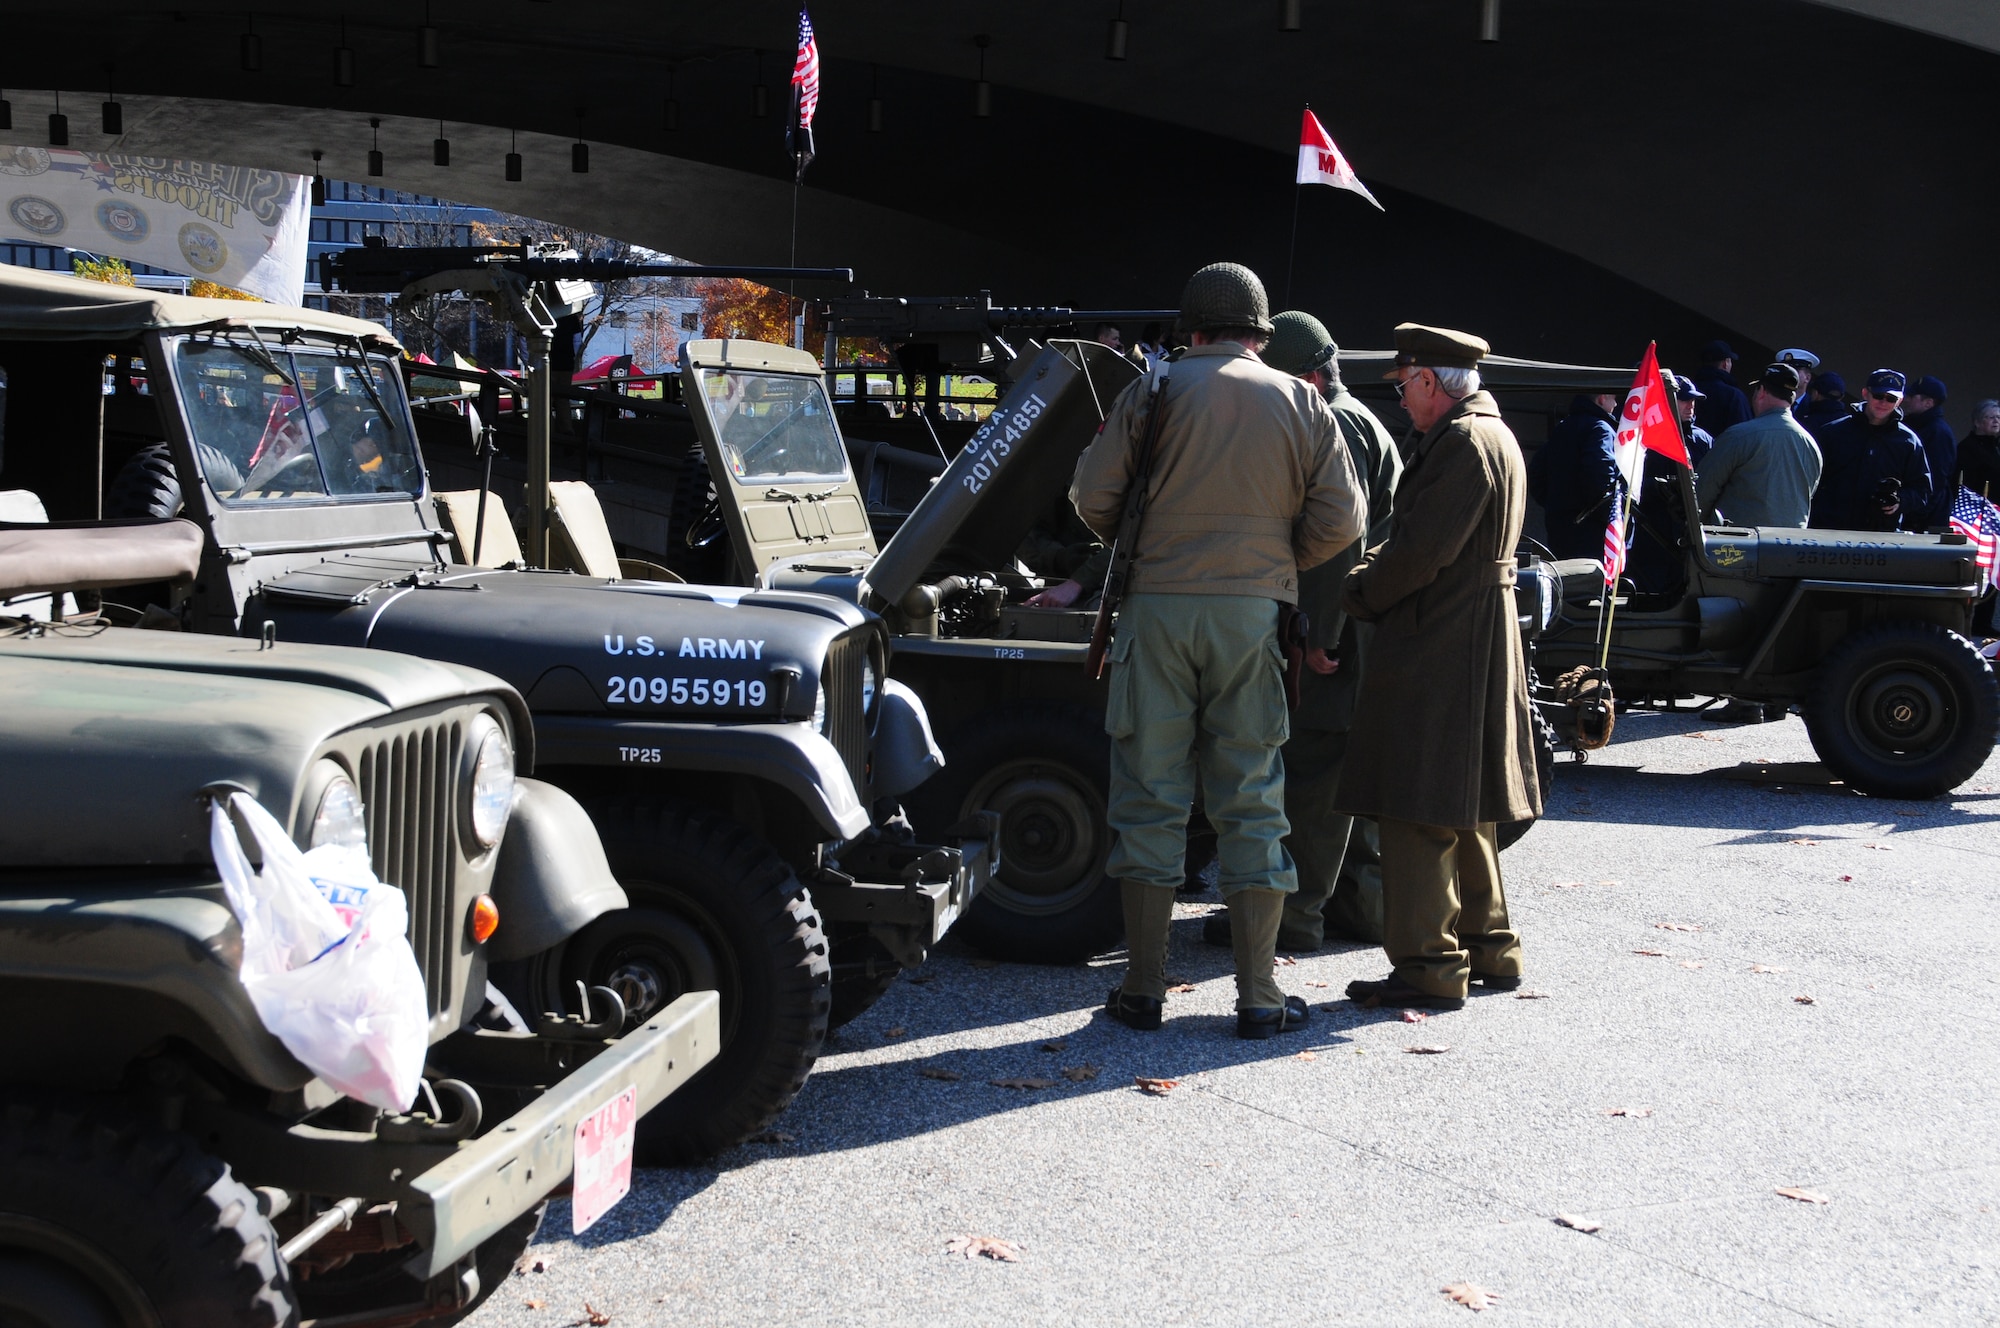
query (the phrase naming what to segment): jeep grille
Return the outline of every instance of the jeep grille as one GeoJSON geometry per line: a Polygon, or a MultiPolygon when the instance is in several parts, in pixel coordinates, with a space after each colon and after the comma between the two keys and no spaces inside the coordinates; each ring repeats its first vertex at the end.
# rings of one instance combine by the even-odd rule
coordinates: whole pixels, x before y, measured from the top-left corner
{"type": "Polygon", "coordinates": [[[430,1014],[434,1017],[452,1006],[457,938],[452,906],[459,853],[455,827],[463,727],[457,720],[436,719],[414,723],[362,750],[359,762],[360,792],[365,808],[374,870],[379,878],[401,888],[407,897],[412,947],[425,978],[430,1014]]]}
{"type": "Polygon", "coordinates": [[[868,796],[869,734],[862,694],[862,669],[873,637],[864,630],[838,639],[832,644],[826,661],[823,681],[828,701],[826,736],[840,754],[858,792],[865,800],[868,796]]]}

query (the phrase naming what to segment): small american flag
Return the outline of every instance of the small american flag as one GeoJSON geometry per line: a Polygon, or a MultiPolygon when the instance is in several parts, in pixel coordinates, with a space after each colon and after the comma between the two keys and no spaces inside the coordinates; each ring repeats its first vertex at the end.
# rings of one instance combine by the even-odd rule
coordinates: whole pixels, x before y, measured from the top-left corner
{"type": "Polygon", "coordinates": [[[1949,518],[1952,529],[1966,536],[1975,549],[1975,561],[1989,582],[1996,579],[1996,563],[2000,563],[2000,509],[1962,486],[1958,490],[1949,518]]]}
{"type": "Polygon", "coordinates": [[[1614,590],[1624,569],[1626,556],[1625,505],[1621,493],[1614,493],[1610,516],[1605,532],[1602,557],[1605,585],[1614,590]]]}
{"type": "Polygon", "coordinates": [[[793,111],[787,130],[787,144],[796,166],[795,182],[802,181],[804,171],[815,155],[812,128],[820,93],[820,64],[814,31],[806,9],[799,12],[798,43],[791,83],[793,90],[793,111]]]}

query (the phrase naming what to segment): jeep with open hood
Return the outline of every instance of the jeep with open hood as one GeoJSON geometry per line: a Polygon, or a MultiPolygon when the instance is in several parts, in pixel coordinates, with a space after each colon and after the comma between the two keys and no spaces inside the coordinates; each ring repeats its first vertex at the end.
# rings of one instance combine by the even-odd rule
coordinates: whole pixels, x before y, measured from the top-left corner
{"type": "Polygon", "coordinates": [[[566,792],[534,778],[530,715],[515,688],[477,669],[385,652],[131,629],[73,604],[129,584],[183,585],[199,574],[202,533],[188,521],[42,523],[28,495],[0,491],[0,835],[0,1142],[0,1321],[98,1328],[276,1326],[346,1314],[408,1324],[459,1318],[498,1287],[537,1228],[549,1194],[573,1175],[582,1123],[625,1110],[627,1124],[684,1088],[720,1050],[720,999],[691,989],[628,1029],[610,991],[594,993],[596,1023],[529,1005],[525,1019],[489,983],[496,968],[551,949],[628,905],[583,809],[566,792]],[[244,924],[213,852],[216,800],[252,799],[302,851],[344,845],[401,896],[415,968],[405,1013],[427,1044],[416,1103],[403,1112],[367,1103],[303,1063],[250,991],[244,924]]]}
{"type": "MultiPolygon", "coordinates": [[[[819,1051],[830,1017],[852,1012],[944,934],[990,873],[984,822],[945,826],[937,841],[915,843],[895,808],[940,762],[920,701],[888,676],[889,632],[876,614],[830,596],[629,578],[615,560],[597,577],[525,565],[471,566],[485,537],[447,526],[419,451],[394,341],[377,325],[309,310],[171,296],[16,269],[0,269],[0,362],[9,384],[0,486],[35,491],[56,520],[186,518],[202,535],[193,583],[105,591],[106,603],[184,630],[406,652],[495,672],[526,697],[540,778],[571,793],[588,811],[631,906],[602,916],[560,944],[496,967],[495,983],[531,1009],[574,1009],[579,985],[616,990],[634,1027],[690,991],[719,990],[724,1043],[715,1063],[640,1124],[642,1157],[678,1161],[714,1153],[764,1126],[797,1092],[819,1051]]],[[[536,509],[580,541],[588,512],[536,509]]]]}

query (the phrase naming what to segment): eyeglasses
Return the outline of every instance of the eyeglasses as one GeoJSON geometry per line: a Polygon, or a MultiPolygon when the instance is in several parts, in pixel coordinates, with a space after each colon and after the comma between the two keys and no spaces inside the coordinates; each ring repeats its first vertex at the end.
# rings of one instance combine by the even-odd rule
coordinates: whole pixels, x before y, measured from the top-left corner
{"type": "Polygon", "coordinates": [[[1396,380],[1393,385],[1399,402],[1403,400],[1407,390],[1417,379],[1421,372],[1420,369],[1408,378],[1396,380]]]}

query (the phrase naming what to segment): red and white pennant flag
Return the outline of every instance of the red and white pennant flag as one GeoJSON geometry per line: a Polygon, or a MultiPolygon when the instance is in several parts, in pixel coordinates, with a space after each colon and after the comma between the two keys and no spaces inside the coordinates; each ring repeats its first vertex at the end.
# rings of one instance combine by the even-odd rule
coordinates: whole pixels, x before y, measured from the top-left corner
{"type": "Polygon", "coordinates": [[[1307,108],[1304,113],[1299,150],[1296,183],[1301,184],[1323,184],[1356,192],[1380,210],[1385,210],[1361,181],[1316,116],[1307,108]]]}
{"type": "MultiPolygon", "coordinates": [[[[1628,495],[1637,495],[1642,478],[1644,451],[1654,450],[1684,466],[1691,465],[1675,410],[1675,396],[1666,385],[1657,360],[1656,343],[1649,344],[1617,420],[1615,455],[1628,495]]],[[[1627,545],[1626,526],[1628,502],[1615,502],[1605,533],[1603,560],[1606,585],[1614,587],[1625,566],[1627,545]]]]}

